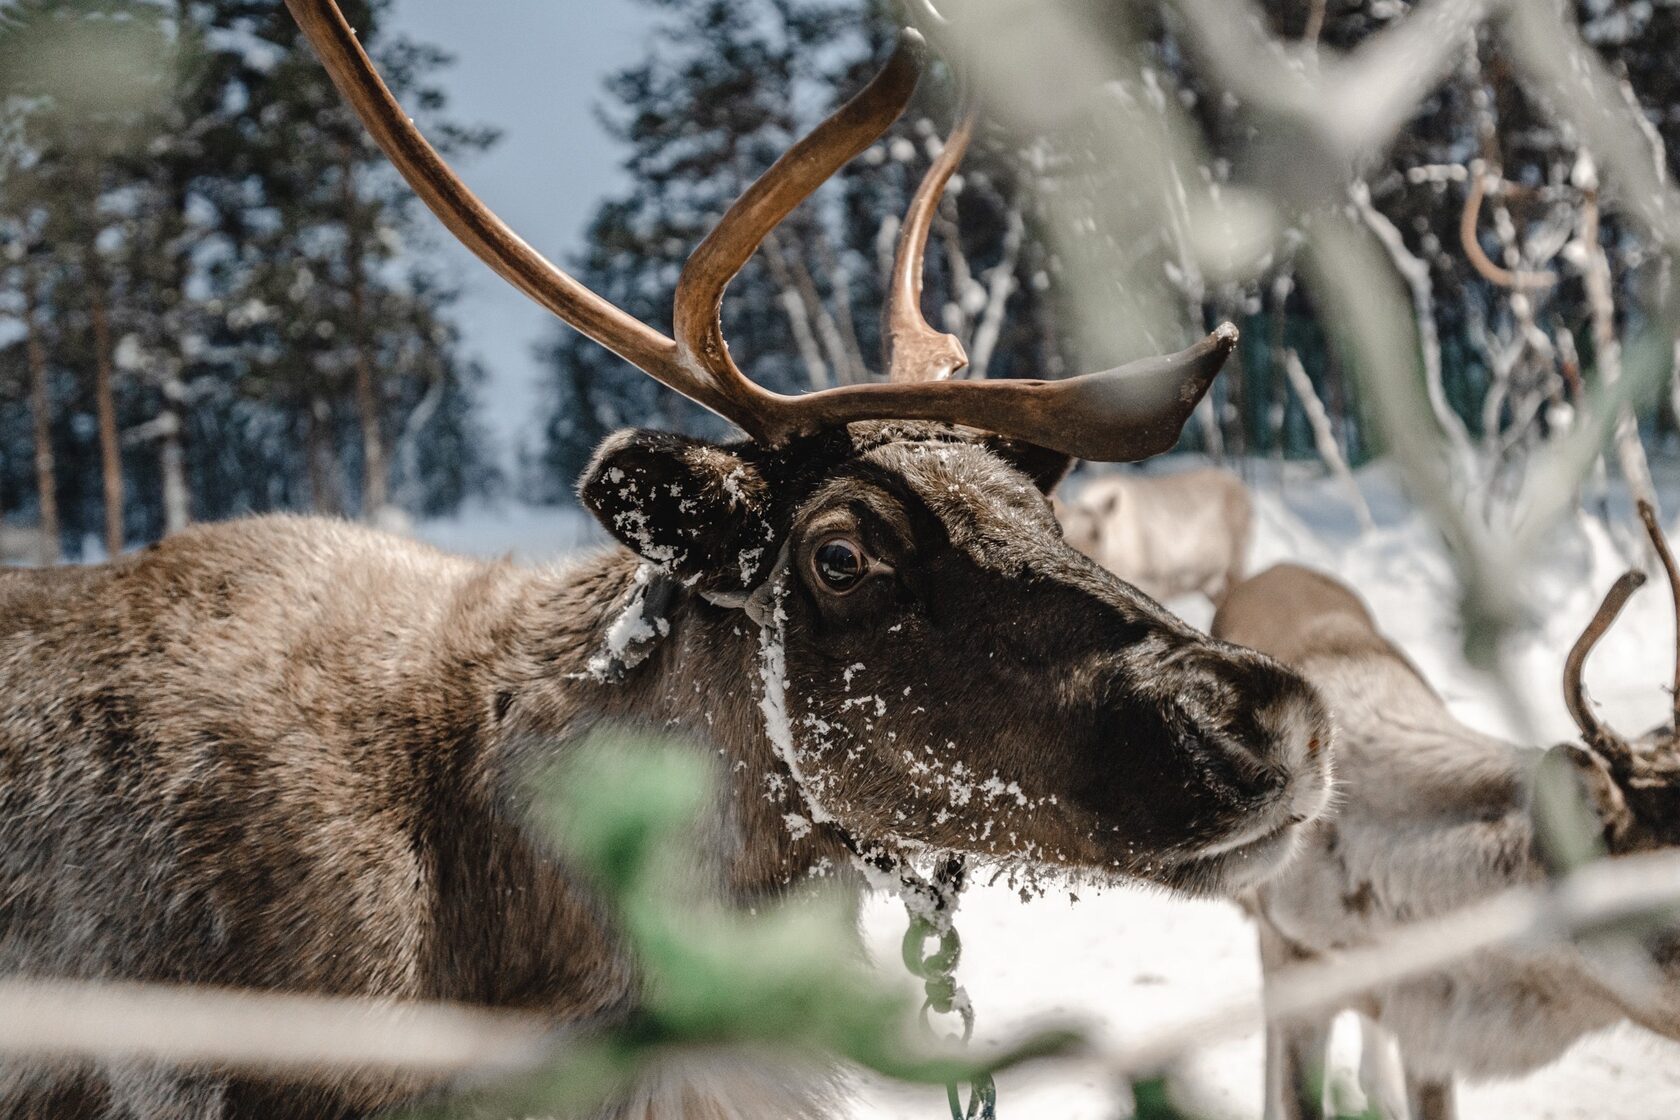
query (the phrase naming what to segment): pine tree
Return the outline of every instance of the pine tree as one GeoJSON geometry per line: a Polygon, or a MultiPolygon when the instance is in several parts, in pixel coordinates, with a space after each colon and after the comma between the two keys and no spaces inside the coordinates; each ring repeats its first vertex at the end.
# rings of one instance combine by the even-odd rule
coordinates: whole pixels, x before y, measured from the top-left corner
{"type": "MultiPolygon", "coordinates": [[[[252,22],[254,34],[284,53],[260,82],[250,83],[247,113],[262,122],[262,133],[251,135],[252,155],[265,169],[275,220],[249,242],[247,283],[262,293],[263,307],[274,308],[277,285],[300,302],[282,314],[294,347],[280,359],[292,394],[306,411],[312,487],[321,506],[337,511],[344,507],[333,403],[347,394],[353,402],[358,437],[353,458],[360,465],[359,506],[365,519],[379,520],[391,502],[391,440],[408,422],[392,409],[404,399],[424,399],[409,383],[437,376],[452,382],[469,375],[454,354],[454,337],[424,365],[382,366],[380,354],[414,355],[414,349],[392,345],[391,336],[416,327],[412,305],[418,297],[447,303],[446,291],[431,284],[410,287],[411,274],[392,267],[398,253],[421,237],[418,206],[331,85],[283,10],[252,22]]],[[[414,111],[432,142],[451,155],[469,153],[494,141],[492,131],[464,128],[440,114],[442,95],[431,83],[434,72],[448,61],[442,52],[380,35],[385,2],[343,6],[394,94],[414,111]]],[[[468,466],[469,477],[488,477],[468,466]]]]}
{"type": "Polygon", "coordinates": [[[76,271],[78,280],[55,285],[60,293],[83,292],[93,337],[86,355],[98,426],[106,548],[114,554],[123,544],[123,487],[115,415],[110,326],[110,293],[98,243],[105,221],[103,202],[123,182],[122,162],[150,138],[170,51],[158,7],[116,0],[29,0],[0,13],[0,97],[14,117],[18,164],[7,177],[3,206],[14,236],[26,243],[29,259],[21,270],[37,440],[38,501],[44,534],[56,540],[60,528],[51,443],[52,397],[47,384],[48,336],[68,337],[69,300],[43,300],[51,276],[76,271]]]}
{"type": "MultiPolygon", "coordinates": [[[[0,333],[0,438],[8,448],[28,445],[42,416],[42,470],[14,455],[0,456],[0,508],[60,509],[67,547],[102,521],[107,549],[181,528],[192,517],[301,506],[375,514],[395,497],[415,511],[435,512],[496,484],[473,410],[472,388],[479,378],[447,318],[454,294],[425,270],[428,245],[413,197],[363,135],[277,0],[16,0],[0,9],[0,236],[15,257],[0,262],[0,314],[8,314],[16,333],[0,333]],[[39,293],[33,348],[23,328],[27,278],[39,293]],[[419,439],[460,454],[461,462],[412,446],[419,439]]],[[[477,149],[494,137],[451,121],[434,80],[447,56],[382,32],[383,1],[345,6],[394,87],[433,135],[458,152],[477,149]]]]}

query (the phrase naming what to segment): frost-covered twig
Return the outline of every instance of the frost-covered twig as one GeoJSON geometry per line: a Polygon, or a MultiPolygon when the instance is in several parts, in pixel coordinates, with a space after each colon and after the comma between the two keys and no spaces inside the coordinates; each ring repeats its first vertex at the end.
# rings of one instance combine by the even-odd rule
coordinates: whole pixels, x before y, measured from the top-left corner
{"type": "Polygon", "coordinates": [[[779,240],[773,232],[765,238],[764,257],[772,278],[779,290],[778,297],[787,317],[796,347],[806,371],[808,382],[813,390],[822,390],[830,387],[829,371],[812,328],[810,313],[803,295],[795,285],[779,240]]]}
{"type": "MultiPolygon", "coordinates": [[[[170,1065],[220,1064],[247,1070],[355,1069],[429,1076],[521,1070],[553,1051],[554,1039],[539,1016],[435,1003],[384,1001],[158,985],[0,979],[0,1055],[145,1060],[170,1065]]],[[[1129,1078],[1156,1072],[1190,1051],[1256,1031],[1268,1020],[1291,1018],[1342,1005],[1359,994],[1445,968],[1489,947],[1528,943],[1542,949],[1568,939],[1622,930],[1680,902],[1680,851],[1666,850],[1595,862],[1548,886],[1513,889],[1461,910],[1402,928],[1370,945],[1278,972],[1259,1002],[1249,994],[1220,998],[1139,1044],[1106,1051],[1072,1052],[1071,1058],[1129,1078]]]]}
{"type": "Polygon", "coordinates": [[[972,342],[968,347],[970,358],[967,376],[977,379],[985,377],[999,338],[1008,301],[1016,288],[1015,271],[1025,236],[1025,225],[1020,197],[1016,197],[1007,212],[1002,254],[1000,261],[985,273],[986,303],[974,331],[972,342]]]}
{"type": "MultiPolygon", "coordinates": [[[[1565,256],[1580,270],[1592,318],[1595,358],[1599,379],[1605,386],[1614,388],[1622,379],[1621,344],[1615,328],[1613,277],[1600,237],[1597,169],[1590,153],[1584,148],[1579,152],[1573,177],[1583,196],[1577,239],[1565,250],[1565,256]]],[[[1614,441],[1618,464],[1633,496],[1658,508],[1653,483],[1631,404],[1623,402],[1615,412],[1614,441]]]]}
{"type": "MultiPolygon", "coordinates": [[[[1360,48],[1341,58],[1322,58],[1314,68],[1294,64],[1300,49],[1287,47],[1266,33],[1264,16],[1251,5],[1224,0],[1177,0],[1175,5],[1189,23],[1201,56],[1217,73],[1221,84],[1246,102],[1309,125],[1313,134],[1329,141],[1326,164],[1359,167],[1387,147],[1398,129],[1409,119],[1492,8],[1502,6],[1480,0],[1426,0],[1392,28],[1370,37],[1360,48]]],[[[1316,42],[1305,49],[1316,54],[1316,42]]]]}
{"type": "Polygon", "coordinates": [[[1601,58],[1582,42],[1577,30],[1565,21],[1557,5],[1546,3],[1513,3],[1506,6],[1501,35],[1522,73],[1546,98],[1550,108],[1576,129],[1583,146],[1591,149],[1616,178],[1618,204],[1635,216],[1668,248],[1680,246],[1680,197],[1656,170],[1645,130],[1625,112],[1617,80],[1611,75],[1601,58]]]}
{"type": "Polygon", "coordinates": [[[1368,506],[1337,443],[1327,412],[1296,352],[1291,349],[1283,354],[1283,365],[1289,384],[1300,401],[1312,432],[1318,453],[1328,468],[1346,490],[1350,503],[1362,528],[1368,530],[1374,528],[1374,522],[1368,506]]]}
{"type": "Polygon", "coordinates": [[[835,306],[832,318],[836,326],[836,340],[846,358],[846,363],[837,370],[840,382],[844,384],[854,384],[869,380],[868,364],[864,360],[856,328],[856,313],[851,296],[851,274],[834,250],[830,238],[819,228],[814,250],[821,265],[828,275],[830,289],[835,306]]]}
{"type": "Polygon", "coordinates": [[[1376,236],[1409,289],[1426,381],[1429,403],[1437,422],[1465,464],[1471,460],[1468,431],[1445,398],[1440,340],[1436,324],[1433,287],[1428,264],[1409,251],[1399,229],[1373,205],[1367,185],[1356,181],[1349,189],[1355,208],[1366,225],[1376,236]]]}

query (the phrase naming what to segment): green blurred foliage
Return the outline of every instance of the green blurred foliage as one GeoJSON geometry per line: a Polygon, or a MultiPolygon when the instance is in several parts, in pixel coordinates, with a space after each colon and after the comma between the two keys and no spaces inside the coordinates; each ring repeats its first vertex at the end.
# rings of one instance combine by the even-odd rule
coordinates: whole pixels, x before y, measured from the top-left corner
{"type": "Polygon", "coordinates": [[[680,1050],[768,1052],[808,1066],[836,1058],[900,1081],[933,1085],[967,1081],[1032,1059],[1068,1053],[1084,1041],[1076,1031],[1052,1029],[1037,1032],[983,1059],[937,1045],[916,1027],[916,1003],[906,986],[890,982],[866,963],[856,932],[854,909],[838,891],[799,891],[785,901],[742,911],[706,889],[692,866],[693,832],[714,795],[714,773],[693,751],[602,733],[570,753],[566,761],[533,779],[533,824],[577,870],[596,884],[640,974],[640,1002],[628,1017],[603,1033],[559,1039],[552,1060],[540,1070],[416,1116],[587,1114],[656,1062],[680,1050]]]}

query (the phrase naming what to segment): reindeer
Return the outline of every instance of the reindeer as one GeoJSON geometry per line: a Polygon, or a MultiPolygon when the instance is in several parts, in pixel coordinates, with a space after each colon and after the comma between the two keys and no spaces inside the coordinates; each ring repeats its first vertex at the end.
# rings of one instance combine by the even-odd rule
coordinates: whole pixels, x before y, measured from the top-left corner
{"type": "Polygon", "coordinates": [[[16,525],[0,522],[0,565],[11,566],[39,563],[44,555],[50,555],[48,537],[37,527],[16,525]]]}
{"type": "MultiPolygon", "coordinates": [[[[1329,575],[1283,563],[1237,586],[1214,616],[1214,635],[1266,652],[1303,673],[1327,701],[1337,722],[1337,809],[1313,825],[1301,855],[1282,873],[1242,897],[1256,921],[1264,973],[1328,952],[1369,943],[1394,927],[1464,906],[1501,889],[1540,880],[1545,874],[1532,823],[1529,792],[1544,754],[1473,730],[1456,720],[1413,663],[1380,632],[1361,598],[1329,575]]],[[[1511,949],[1484,952],[1445,972],[1381,989],[1353,1007],[1396,1038],[1402,1059],[1401,1084],[1370,1086],[1385,1117],[1452,1120],[1454,1077],[1519,1075],[1551,1063],[1583,1035],[1625,1020],[1680,1039],[1680,946],[1668,938],[1656,950],[1664,982],[1653,991],[1634,986],[1583,951],[1511,949]]],[[[1619,580],[1565,663],[1565,695],[1585,743],[1557,748],[1585,777],[1611,854],[1680,842],[1680,760],[1673,723],[1630,745],[1598,722],[1586,699],[1580,676],[1587,655],[1643,576],[1633,572],[1619,580]]],[[[1331,1016],[1320,1021],[1277,1023],[1267,1032],[1266,1101],[1267,1120],[1306,1120],[1322,1116],[1320,1081],[1331,1016]]],[[[1680,609],[1680,580],[1648,506],[1647,526],[1666,560],[1680,609]]]]}
{"type": "Polygon", "coordinates": [[[1252,532],[1252,506],[1245,485],[1229,471],[1208,468],[1159,477],[1105,475],[1087,482],[1072,499],[1055,503],[1069,544],[1154,598],[1161,599],[1192,593],[1204,594],[1216,607],[1230,587],[1242,579],[1252,532]]]}
{"type": "MultiPolygon", "coordinates": [[[[740,905],[754,905],[827,868],[843,889],[862,889],[854,852],[892,861],[928,848],[1232,895],[1278,867],[1327,800],[1331,726],[1313,689],[1271,658],[1207,638],[1064,544],[1045,498],[1075,456],[1126,461],[1167,449],[1236,339],[1228,327],[1182,354],[1056,383],[946,381],[964,355],[920,316],[920,264],[933,207],[963,148],[951,144],[920,187],[900,240],[888,324],[888,381],[783,398],[753,385],[734,364],[718,325],[723,289],[781,218],[898,117],[924,68],[925,40],[908,29],[881,73],[749,188],[695,251],[675,292],[673,339],[626,315],[538,256],[479,202],[411,125],[331,0],[287,0],[334,81],[407,181],[465,245],[564,321],[745,430],[745,440],[718,444],[655,431],[619,431],[598,448],[578,493],[619,545],[547,570],[465,560],[367,527],[280,515],[190,529],[98,568],[5,574],[0,590],[0,973],[442,1000],[536,1011],[574,1029],[632,1013],[640,980],[590,888],[523,830],[520,776],[606,722],[659,730],[718,760],[723,786],[695,871],[740,905]]],[[[28,1068],[0,1060],[0,1115],[35,1117],[360,1117],[440,1087],[401,1075],[169,1070],[119,1063],[28,1068]]],[[[824,1113],[822,1094],[778,1068],[637,1091],[610,1116],[806,1117],[824,1113]]]]}

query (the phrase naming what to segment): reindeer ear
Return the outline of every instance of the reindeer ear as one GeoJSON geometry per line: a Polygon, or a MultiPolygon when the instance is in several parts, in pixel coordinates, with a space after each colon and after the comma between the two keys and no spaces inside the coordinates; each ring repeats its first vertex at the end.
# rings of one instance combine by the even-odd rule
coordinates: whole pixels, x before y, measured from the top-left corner
{"type": "Polygon", "coordinates": [[[678,435],[650,430],[623,430],[608,437],[597,450],[578,487],[581,500],[611,534],[638,556],[691,586],[714,592],[741,592],[758,586],[774,562],[775,554],[769,487],[759,469],[728,448],[678,435]]]}
{"type": "Polygon", "coordinates": [[[1071,469],[1074,460],[1071,456],[1028,442],[996,436],[987,438],[987,445],[1004,460],[1028,476],[1045,495],[1051,494],[1071,469]]]}

